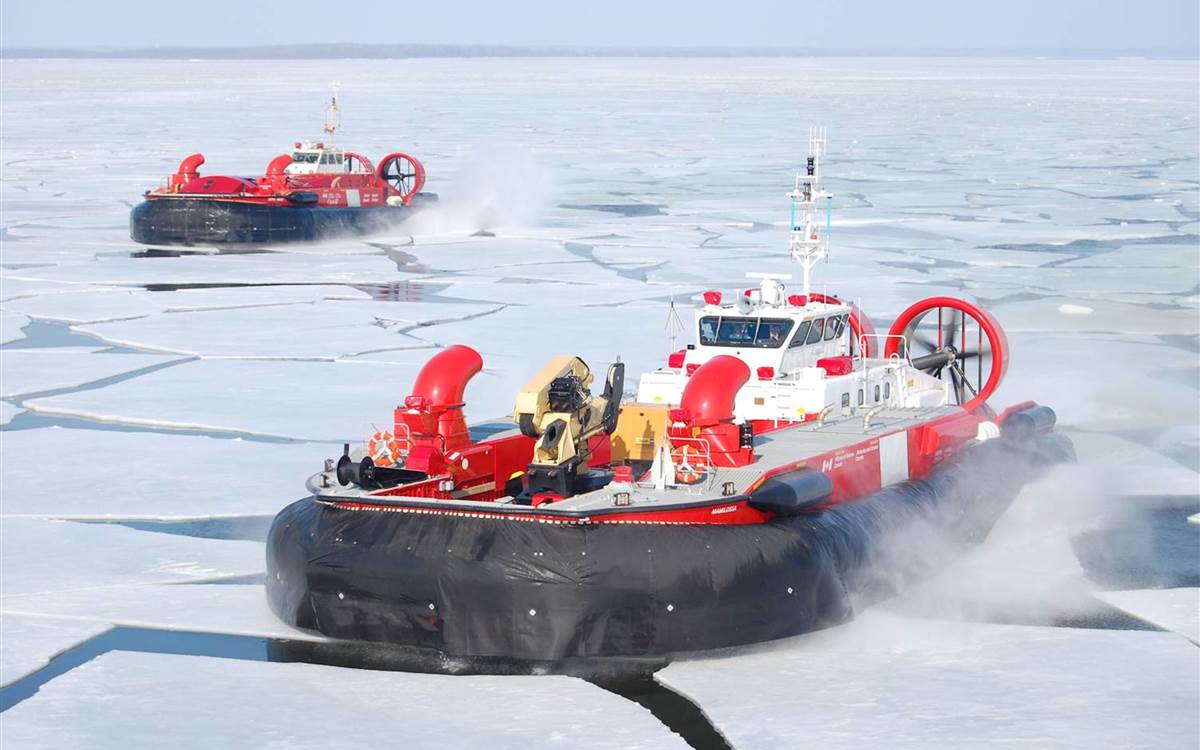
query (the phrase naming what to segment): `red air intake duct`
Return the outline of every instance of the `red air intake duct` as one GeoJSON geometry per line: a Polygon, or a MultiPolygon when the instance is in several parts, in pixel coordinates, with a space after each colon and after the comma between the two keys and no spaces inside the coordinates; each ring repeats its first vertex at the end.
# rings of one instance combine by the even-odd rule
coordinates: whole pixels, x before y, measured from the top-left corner
{"type": "Polygon", "coordinates": [[[476,350],[463,345],[454,345],[438,353],[428,361],[417,376],[411,395],[405,399],[405,406],[396,409],[395,418],[398,433],[402,431],[399,424],[407,425],[412,434],[415,443],[419,443],[418,437],[431,437],[434,433],[440,436],[438,448],[445,452],[466,447],[471,443],[463,411],[465,390],[468,383],[483,367],[482,357],[476,350]]]}
{"type": "Polygon", "coordinates": [[[701,438],[707,442],[713,464],[717,466],[740,466],[752,461],[752,448],[741,446],[740,431],[732,422],[736,397],[739,390],[750,379],[751,371],[747,364],[738,358],[727,355],[719,355],[709,360],[696,370],[684,388],[679,409],[671,412],[687,418],[687,425],[669,428],[671,438],[701,438]]]}

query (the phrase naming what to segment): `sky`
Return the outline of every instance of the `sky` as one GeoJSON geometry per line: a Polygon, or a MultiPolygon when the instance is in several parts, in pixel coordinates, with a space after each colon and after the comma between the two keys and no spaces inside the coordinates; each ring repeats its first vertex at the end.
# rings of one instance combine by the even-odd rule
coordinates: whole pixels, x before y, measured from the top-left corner
{"type": "Polygon", "coordinates": [[[1197,0],[793,0],[601,0],[444,0],[440,2],[292,0],[207,0],[181,3],[161,0],[1,0],[0,5],[0,39],[5,47],[97,47],[130,48],[184,46],[214,47],[316,43],[475,44],[523,46],[630,46],[882,50],[1131,50],[1191,52],[1200,48],[1200,15],[1197,0]]]}

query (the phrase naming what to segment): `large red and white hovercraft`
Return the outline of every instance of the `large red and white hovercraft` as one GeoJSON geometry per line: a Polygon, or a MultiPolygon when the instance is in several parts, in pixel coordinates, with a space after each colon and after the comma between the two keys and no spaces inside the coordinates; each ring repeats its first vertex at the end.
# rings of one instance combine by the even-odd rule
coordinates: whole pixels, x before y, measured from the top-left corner
{"type": "Polygon", "coordinates": [[[914,525],[961,544],[982,537],[1022,485],[1048,464],[1073,458],[1069,441],[1054,433],[1054,411],[1027,401],[997,413],[986,403],[1006,372],[1007,346],[998,322],[972,303],[940,296],[910,306],[882,336],[856,306],[811,290],[812,267],[829,253],[816,216],[830,197],[819,188],[823,135],[814,135],[806,172],[792,192],[791,255],[804,271],[801,290],[789,294],[782,275],[758,275],[758,286],[733,296],[707,291],[695,321],[696,342],[670,356],[667,367],[641,375],[636,398],[623,401],[623,364],[611,365],[600,396],[590,394],[593,374],[579,357],[555,357],[518,395],[508,430],[474,441],[463,413],[465,386],[484,365],[478,352],[460,344],[436,354],[419,373],[411,394],[395,410],[393,427],[309,478],[310,496],[279,513],[269,534],[267,590],[272,608],[284,621],[334,637],[393,643],[463,657],[560,662],[578,657],[653,656],[779,638],[845,620],[859,602],[879,594],[896,579],[896,546],[919,544],[914,525]]]}
{"type": "Polygon", "coordinates": [[[384,157],[376,168],[366,156],[336,147],[331,140],[339,124],[339,110],[335,92],[324,125],[325,140],[296,142],[292,151],[272,158],[263,177],[201,176],[199,170],[206,158],[198,153],[186,157],[164,187],[145,192],[145,200],[130,212],[131,239],[143,244],[219,244],[312,241],[334,236],[375,232],[408,217],[413,209],[437,197],[421,191],[425,181],[425,168],[415,157],[397,151],[384,157]]]}

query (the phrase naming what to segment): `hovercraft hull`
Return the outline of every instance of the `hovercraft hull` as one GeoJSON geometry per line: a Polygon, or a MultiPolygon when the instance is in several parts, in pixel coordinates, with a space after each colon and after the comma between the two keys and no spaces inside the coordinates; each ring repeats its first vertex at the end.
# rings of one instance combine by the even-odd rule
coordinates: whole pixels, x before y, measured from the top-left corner
{"type": "Polygon", "coordinates": [[[309,242],[341,236],[362,235],[387,229],[410,217],[415,209],[436,199],[435,195],[424,193],[415,196],[409,205],[349,208],[277,204],[190,197],[146,200],[132,210],[130,218],[130,236],[137,243],[155,245],[171,245],[309,242]]]}
{"type": "MultiPolygon", "coordinates": [[[[915,543],[914,529],[935,532],[955,549],[983,538],[1023,485],[1048,465],[1073,459],[1069,440],[1054,433],[1021,439],[1001,438],[976,445],[924,480],[905,482],[826,510],[752,525],[551,524],[442,515],[339,509],[310,497],[290,505],[275,518],[267,544],[267,593],[273,611],[287,623],[337,638],[372,641],[426,649],[454,656],[554,662],[575,658],[656,656],[777,639],[835,624],[850,618],[857,604],[885,594],[897,581],[896,550],[915,543]]],[[[917,548],[911,558],[928,558],[917,548]]],[[[922,560],[934,567],[946,560],[922,560]]]]}

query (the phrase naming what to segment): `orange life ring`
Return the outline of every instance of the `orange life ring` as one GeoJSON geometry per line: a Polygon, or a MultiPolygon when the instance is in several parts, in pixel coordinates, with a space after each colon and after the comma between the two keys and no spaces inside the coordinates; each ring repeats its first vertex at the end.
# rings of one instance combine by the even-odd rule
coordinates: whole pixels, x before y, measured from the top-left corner
{"type": "MultiPolygon", "coordinates": [[[[693,456],[693,460],[689,462],[689,452],[695,453],[695,451],[689,451],[689,446],[685,445],[680,448],[679,460],[675,474],[676,482],[680,484],[694,484],[700,481],[707,473],[708,469],[698,455],[693,456]]],[[[675,461],[674,455],[671,461],[675,461]]]]}
{"type": "Polygon", "coordinates": [[[382,431],[374,434],[368,443],[368,453],[374,463],[378,466],[392,466],[399,462],[400,456],[399,442],[389,431],[382,431]]]}

